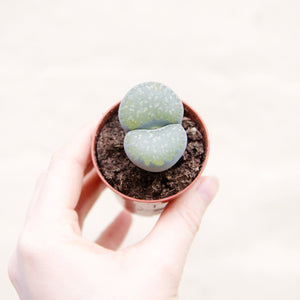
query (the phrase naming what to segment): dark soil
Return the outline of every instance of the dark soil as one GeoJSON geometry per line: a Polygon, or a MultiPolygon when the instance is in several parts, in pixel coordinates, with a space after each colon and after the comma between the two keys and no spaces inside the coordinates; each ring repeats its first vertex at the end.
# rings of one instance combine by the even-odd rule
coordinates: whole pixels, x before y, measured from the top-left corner
{"type": "Polygon", "coordinates": [[[106,123],[98,134],[96,144],[96,153],[98,165],[101,172],[109,184],[122,193],[135,198],[153,200],[164,198],[175,194],[183,189],[187,186],[194,180],[201,169],[205,156],[205,148],[203,136],[199,125],[189,118],[186,110],[182,124],[187,133],[188,139],[187,147],[181,159],[171,168],[163,172],[157,173],[152,173],[141,169],[135,166],[127,157],[123,148],[124,132],[119,122],[117,113],[114,114],[106,123]]]}

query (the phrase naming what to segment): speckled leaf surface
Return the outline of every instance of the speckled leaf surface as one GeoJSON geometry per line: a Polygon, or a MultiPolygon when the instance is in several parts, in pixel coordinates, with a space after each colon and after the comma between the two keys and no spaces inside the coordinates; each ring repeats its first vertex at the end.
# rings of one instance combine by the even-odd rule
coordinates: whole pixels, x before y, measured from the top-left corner
{"type": "Polygon", "coordinates": [[[133,87],[125,96],[120,105],[119,112],[119,118],[121,125],[126,132],[132,130],[140,128],[143,129],[149,129],[155,127],[160,127],[169,124],[180,124],[183,116],[183,104],[176,94],[168,87],[160,83],[154,82],[145,82],[133,87]]]}
{"type": "Polygon", "coordinates": [[[183,127],[179,124],[172,124],[157,129],[149,130],[139,129],[141,130],[134,130],[127,133],[124,140],[124,146],[126,154],[131,161],[139,167],[145,170],[153,172],[161,172],[173,166],[181,157],[185,150],[187,142],[187,136],[183,127]]]}
{"type": "Polygon", "coordinates": [[[183,104],[177,95],[168,87],[160,83],[154,82],[146,82],[133,87],[125,96],[121,102],[118,113],[120,124],[126,133],[124,141],[124,148],[128,157],[134,164],[143,169],[152,172],[160,172],[168,169],[174,165],[184,153],[187,143],[187,136],[185,131],[181,124],[184,111],[183,104]]]}

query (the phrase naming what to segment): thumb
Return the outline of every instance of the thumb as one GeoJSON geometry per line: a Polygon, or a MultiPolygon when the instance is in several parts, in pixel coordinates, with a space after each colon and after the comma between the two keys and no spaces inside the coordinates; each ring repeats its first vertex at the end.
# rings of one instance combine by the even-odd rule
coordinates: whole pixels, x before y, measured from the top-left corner
{"type": "Polygon", "coordinates": [[[160,217],[155,227],[145,240],[146,246],[154,255],[155,259],[173,261],[174,264],[179,264],[183,267],[188,252],[194,238],[199,228],[201,221],[206,209],[214,197],[218,189],[219,184],[217,179],[213,177],[201,177],[199,181],[195,184],[193,188],[182,196],[168,204],[166,208],[160,217]]]}

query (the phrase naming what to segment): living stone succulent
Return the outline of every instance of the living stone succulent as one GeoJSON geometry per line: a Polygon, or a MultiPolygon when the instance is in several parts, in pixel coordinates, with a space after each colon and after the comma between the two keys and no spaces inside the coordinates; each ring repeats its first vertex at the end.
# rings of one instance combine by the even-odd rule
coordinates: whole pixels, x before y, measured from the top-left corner
{"type": "Polygon", "coordinates": [[[161,83],[153,82],[145,82],[134,87],[128,92],[120,103],[118,115],[120,123],[126,133],[124,141],[124,149],[129,159],[137,166],[147,171],[154,172],[159,172],[167,170],[175,164],[181,157],[186,149],[187,141],[187,136],[185,131],[181,124],[184,111],[183,104],[176,94],[169,88],[161,83]]]}

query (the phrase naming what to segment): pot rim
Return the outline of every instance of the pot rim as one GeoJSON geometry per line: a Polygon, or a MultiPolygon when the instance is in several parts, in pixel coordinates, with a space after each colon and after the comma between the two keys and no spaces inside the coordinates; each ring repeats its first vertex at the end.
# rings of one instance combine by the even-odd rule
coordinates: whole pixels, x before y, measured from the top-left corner
{"type": "Polygon", "coordinates": [[[91,153],[92,161],[98,175],[104,184],[110,189],[118,195],[123,198],[131,201],[145,203],[149,203],[168,202],[177,198],[191,188],[198,180],[206,167],[210,150],[210,142],[206,125],[205,124],[199,114],[187,104],[182,100],[184,107],[190,113],[198,119],[197,122],[200,123],[201,132],[204,136],[205,146],[205,157],[201,169],[197,175],[191,183],[183,189],[175,194],[164,198],[151,200],[152,199],[142,199],[131,197],[119,191],[109,184],[101,172],[97,162],[96,153],[96,144],[98,132],[107,121],[118,108],[121,102],[120,101],[114,105],[108,110],[106,112],[101,118],[98,123],[97,127],[93,135],[91,147],[91,153]]]}

